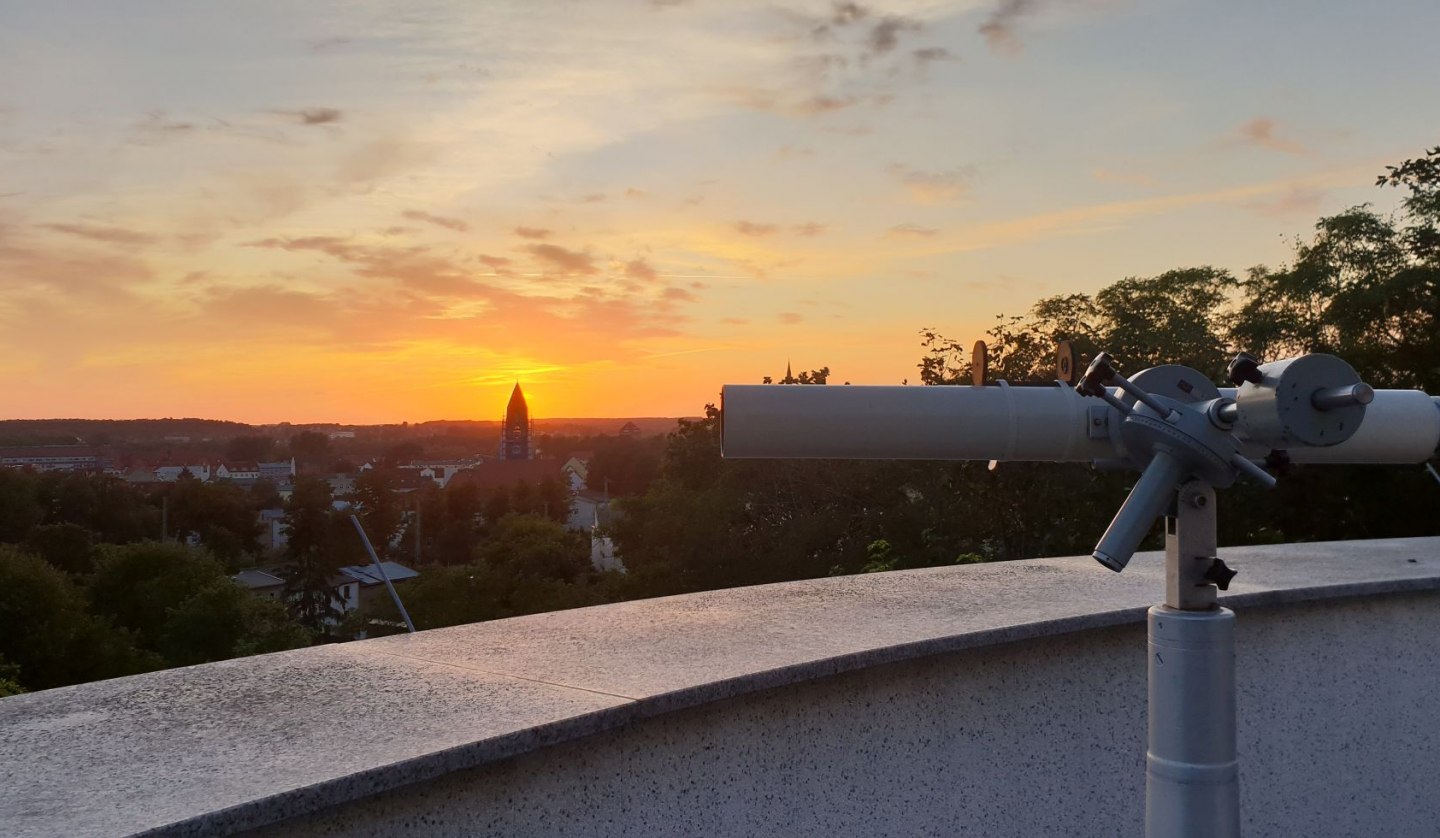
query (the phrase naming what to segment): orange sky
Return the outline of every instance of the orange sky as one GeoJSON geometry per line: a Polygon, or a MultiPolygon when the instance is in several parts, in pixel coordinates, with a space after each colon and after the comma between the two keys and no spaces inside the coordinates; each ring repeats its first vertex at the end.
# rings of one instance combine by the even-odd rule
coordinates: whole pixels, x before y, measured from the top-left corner
{"type": "Polygon", "coordinates": [[[1379,39],[1356,36],[1389,5],[1328,9],[1305,3],[813,2],[416,3],[95,3],[8,4],[0,16],[0,270],[0,418],[197,416],[259,422],[498,419],[512,383],[522,380],[536,416],[695,415],[725,384],[829,364],[838,380],[890,384],[914,377],[921,326],[973,341],[999,312],[1019,312],[1041,295],[1095,290],[1119,278],[1207,262],[1234,270],[1281,259],[1319,214],[1390,197],[1370,185],[1380,168],[1435,144],[1437,123],[1428,88],[1440,64],[1430,43],[1440,10],[1397,3],[1412,22],[1379,39]]]}

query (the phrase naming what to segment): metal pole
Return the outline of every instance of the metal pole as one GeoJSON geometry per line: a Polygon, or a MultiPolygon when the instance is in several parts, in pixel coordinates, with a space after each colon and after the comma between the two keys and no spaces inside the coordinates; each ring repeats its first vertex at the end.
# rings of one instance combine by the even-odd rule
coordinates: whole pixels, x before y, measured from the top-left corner
{"type": "Polygon", "coordinates": [[[1174,516],[1166,518],[1166,602],[1148,610],[1148,744],[1146,790],[1146,834],[1151,838],[1238,838],[1239,834],[1239,792],[1236,747],[1235,612],[1215,604],[1216,591],[1210,576],[1217,565],[1215,496],[1212,487],[1200,481],[1190,481],[1180,488],[1174,516]]]}
{"type": "Polygon", "coordinates": [[[374,565],[385,584],[410,633],[417,631],[376,553],[357,516],[352,514],[350,519],[374,565]]]}

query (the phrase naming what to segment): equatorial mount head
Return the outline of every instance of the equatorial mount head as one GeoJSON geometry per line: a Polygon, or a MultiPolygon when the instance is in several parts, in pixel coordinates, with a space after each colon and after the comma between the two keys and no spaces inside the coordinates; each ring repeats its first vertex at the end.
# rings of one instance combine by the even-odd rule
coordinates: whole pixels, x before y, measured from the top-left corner
{"type": "Polygon", "coordinates": [[[1103,399],[1122,414],[1117,431],[1129,465],[1141,471],[1141,476],[1092,553],[1101,564],[1117,572],[1125,567],[1155,521],[1169,506],[1178,484],[1196,478],[1218,488],[1228,487],[1243,475],[1270,488],[1276,479],[1242,453],[1242,442],[1236,431],[1242,429],[1247,440],[1278,451],[1297,446],[1332,446],[1354,435],[1374,394],[1349,365],[1335,356],[1313,355],[1262,365],[1252,356],[1242,354],[1229,364],[1230,377],[1240,384],[1234,400],[1226,397],[1200,372],[1174,364],[1141,371],[1132,382],[1118,373],[1110,356],[1100,353],[1075,389],[1082,394],[1103,399]],[[1112,394],[1105,385],[1114,385],[1122,395],[1112,394]]]}

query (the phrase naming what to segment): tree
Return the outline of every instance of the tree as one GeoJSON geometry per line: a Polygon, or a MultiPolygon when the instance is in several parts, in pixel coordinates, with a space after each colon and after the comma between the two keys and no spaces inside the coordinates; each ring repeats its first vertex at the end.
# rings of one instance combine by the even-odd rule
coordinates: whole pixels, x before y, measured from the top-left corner
{"type": "Polygon", "coordinates": [[[343,614],[335,602],[331,579],[341,565],[335,546],[335,529],[331,493],[328,483],[318,478],[299,478],[287,506],[284,526],[287,536],[286,556],[289,563],[283,574],[286,580],[285,595],[292,614],[301,625],[318,634],[324,634],[343,614]]]}
{"type": "Polygon", "coordinates": [[[38,690],[146,671],[159,667],[158,657],[138,651],[127,632],[117,630],[106,621],[86,612],[86,600],[80,589],[61,571],[38,558],[7,547],[0,547],[0,626],[0,656],[10,663],[6,675],[27,690],[38,690]]]}
{"type": "Polygon", "coordinates": [[[308,645],[309,636],[299,625],[289,619],[281,602],[259,597],[240,587],[225,573],[220,563],[203,551],[190,550],[178,545],[147,542],[105,549],[98,568],[88,587],[94,610],[131,632],[142,647],[157,654],[170,666],[188,665],[308,645]]]}
{"type": "Polygon", "coordinates": [[[88,583],[88,590],[95,612],[108,617],[117,625],[131,631],[140,645],[147,649],[158,650],[172,611],[200,592],[218,581],[230,582],[220,564],[205,551],[188,549],[184,545],[144,542],[136,544],[103,548],[96,572],[88,583]]]}
{"type": "Polygon", "coordinates": [[[358,515],[378,555],[384,558],[388,555],[391,542],[397,533],[402,522],[402,512],[396,496],[396,481],[393,473],[387,469],[376,468],[365,471],[356,479],[353,497],[358,515]]]}
{"type": "Polygon", "coordinates": [[[267,436],[255,435],[244,435],[231,438],[226,444],[223,454],[228,462],[248,463],[265,461],[269,458],[274,446],[274,441],[267,436]]]}
{"type": "Polygon", "coordinates": [[[19,667],[5,661],[3,657],[0,657],[0,698],[16,695],[25,692],[19,681],[19,667]]]}
{"type": "Polygon", "coordinates": [[[46,524],[33,527],[27,535],[23,546],[26,551],[40,557],[53,566],[77,577],[87,575],[93,570],[95,561],[95,544],[91,531],[77,524],[65,522],[56,524],[46,524]]]}
{"type": "Polygon", "coordinates": [[[290,453],[294,458],[299,469],[307,471],[313,470],[329,460],[330,454],[330,441],[326,434],[314,431],[303,431],[291,437],[289,443],[290,453]]]}
{"type": "Polygon", "coordinates": [[[513,576],[525,576],[564,581],[573,581],[589,569],[589,545],[584,536],[565,529],[558,523],[534,516],[512,515],[498,521],[478,551],[479,558],[490,567],[513,576]]]}

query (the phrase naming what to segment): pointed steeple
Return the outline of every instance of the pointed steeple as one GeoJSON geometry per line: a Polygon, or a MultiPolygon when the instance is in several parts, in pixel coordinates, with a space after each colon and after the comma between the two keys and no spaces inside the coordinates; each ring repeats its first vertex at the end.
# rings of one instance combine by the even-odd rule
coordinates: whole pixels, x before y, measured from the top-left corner
{"type": "Polygon", "coordinates": [[[517,380],[507,406],[503,426],[500,453],[503,460],[531,459],[530,438],[530,422],[527,403],[520,385],[517,380]]]}
{"type": "Polygon", "coordinates": [[[792,372],[790,359],[787,359],[787,366],[785,378],[780,382],[783,384],[795,384],[799,382],[794,376],[792,372]]]}

